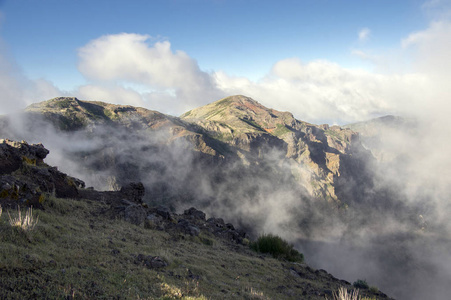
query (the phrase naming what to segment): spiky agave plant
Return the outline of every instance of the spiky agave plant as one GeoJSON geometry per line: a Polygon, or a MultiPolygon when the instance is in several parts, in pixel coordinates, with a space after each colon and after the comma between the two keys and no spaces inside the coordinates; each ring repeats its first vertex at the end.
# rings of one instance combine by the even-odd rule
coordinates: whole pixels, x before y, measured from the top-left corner
{"type": "Polygon", "coordinates": [[[18,227],[24,230],[25,231],[30,231],[34,229],[38,222],[39,216],[35,219],[34,219],[32,211],[32,207],[29,208],[25,214],[24,218],[19,207],[18,208],[18,216],[15,218],[11,217],[11,216],[8,211],[8,213],[10,224],[10,225],[14,227],[18,227]]]}

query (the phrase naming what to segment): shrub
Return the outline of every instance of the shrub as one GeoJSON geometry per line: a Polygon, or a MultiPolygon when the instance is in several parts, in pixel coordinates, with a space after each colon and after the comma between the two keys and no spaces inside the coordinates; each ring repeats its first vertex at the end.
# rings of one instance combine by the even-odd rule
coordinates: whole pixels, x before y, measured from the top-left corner
{"type": "Polygon", "coordinates": [[[368,289],[369,289],[369,287],[368,283],[364,280],[359,279],[353,283],[353,285],[355,288],[368,289]]]}
{"type": "Polygon", "coordinates": [[[290,244],[277,235],[267,234],[268,235],[263,234],[254,242],[250,244],[251,249],[258,252],[271,254],[274,257],[278,259],[285,259],[289,261],[296,262],[303,262],[304,258],[303,254],[294,249],[292,244],[290,244]]]}
{"type": "Polygon", "coordinates": [[[8,211],[8,214],[10,222],[10,225],[14,227],[18,227],[24,230],[25,231],[30,231],[34,229],[38,222],[38,218],[34,219],[32,213],[32,208],[28,209],[24,217],[23,218],[19,207],[18,209],[18,215],[16,218],[12,218],[8,211]]]}

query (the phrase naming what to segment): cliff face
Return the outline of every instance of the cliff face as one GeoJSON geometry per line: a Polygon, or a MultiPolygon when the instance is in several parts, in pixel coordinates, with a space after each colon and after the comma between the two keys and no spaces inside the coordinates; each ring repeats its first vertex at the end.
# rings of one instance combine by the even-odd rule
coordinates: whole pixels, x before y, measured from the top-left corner
{"type": "Polygon", "coordinates": [[[337,188],[340,189],[339,181],[355,181],[355,177],[368,177],[362,161],[371,161],[371,155],[364,150],[360,143],[358,134],[350,129],[343,129],[338,126],[319,125],[319,126],[296,120],[291,113],[278,111],[264,107],[253,99],[243,96],[232,96],[188,112],[181,116],[181,119],[204,128],[207,133],[214,138],[224,142],[234,149],[243,162],[256,163],[269,152],[278,152],[281,159],[286,160],[290,165],[292,172],[298,183],[308,190],[313,197],[339,203],[342,199],[337,196],[337,188]]]}

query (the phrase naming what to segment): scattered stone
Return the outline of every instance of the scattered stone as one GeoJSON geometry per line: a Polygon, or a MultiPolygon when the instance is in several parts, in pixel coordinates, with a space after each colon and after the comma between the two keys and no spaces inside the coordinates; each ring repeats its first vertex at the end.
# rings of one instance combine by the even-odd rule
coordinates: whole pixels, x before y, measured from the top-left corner
{"type": "Polygon", "coordinates": [[[136,258],[136,263],[145,265],[147,267],[150,269],[162,268],[167,266],[168,264],[164,259],[158,256],[147,256],[142,254],[138,254],[138,256],[136,258]]]}

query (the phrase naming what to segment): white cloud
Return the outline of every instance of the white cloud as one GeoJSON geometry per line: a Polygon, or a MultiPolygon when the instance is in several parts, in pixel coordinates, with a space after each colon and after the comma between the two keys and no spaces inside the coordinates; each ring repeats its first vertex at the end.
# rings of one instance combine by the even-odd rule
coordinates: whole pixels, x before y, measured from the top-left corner
{"type": "Polygon", "coordinates": [[[304,63],[297,58],[292,58],[279,61],[273,67],[269,75],[259,82],[252,82],[242,78],[236,78],[230,77],[223,73],[217,73],[218,86],[229,94],[246,94],[251,96],[268,106],[281,110],[286,110],[294,113],[295,117],[314,123],[345,123],[370,118],[381,114],[399,112],[412,104],[417,97],[411,94],[412,88],[424,86],[424,78],[421,74],[389,75],[375,74],[367,71],[346,69],[336,64],[326,61],[316,61],[304,63]]]}
{"type": "MultiPolygon", "coordinates": [[[[81,73],[95,84],[100,83],[116,84],[120,86],[127,84],[141,84],[149,87],[152,93],[144,98],[165,101],[174,97],[178,101],[171,101],[172,111],[176,113],[182,113],[184,109],[206,104],[209,100],[224,96],[216,87],[213,79],[210,74],[201,71],[196,61],[182,51],[173,52],[169,41],[160,41],[149,45],[150,36],[135,34],[124,33],[120,34],[103,36],[90,42],[79,50],[79,69],[81,73]]],[[[157,107],[169,107],[163,103],[158,103],[157,107]]],[[[91,84],[91,91],[94,91],[91,84]]]]}
{"type": "Polygon", "coordinates": [[[438,21],[433,23],[425,30],[410,34],[408,37],[402,40],[402,48],[414,50],[414,57],[413,64],[419,71],[431,74],[450,74],[451,60],[451,22],[447,21],[438,21]]]}
{"type": "Polygon", "coordinates": [[[362,28],[358,33],[358,37],[359,41],[363,41],[361,42],[368,40],[369,37],[371,32],[369,28],[362,28]]]}
{"type": "Polygon", "coordinates": [[[110,86],[90,85],[80,86],[76,93],[78,98],[92,100],[101,101],[114,104],[130,105],[134,106],[141,107],[145,105],[142,95],[135,91],[131,89],[127,89],[119,86],[110,86]]]}
{"type": "MultiPolygon", "coordinates": [[[[435,22],[426,30],[412,34],[401,42],[402,48],[398,51],[405,51],[405,55],[412,55],[414,68],[408,73],[396,73],[388,74],[344,68],[337,64],[326,60],[303,62],[298,58],[290,58],[276,62],[272,68],[264,78],[257,82],[244,78],[230,76],[220,70],[212,74],[202,71],[195,60],[182,51],[172,51],[169,41],[161,41],[150,44],[151,39],[148,35],[126,34],[109,35],[95,39],[79,50],[80,63],[79,68],[83,75],[92,80],[91,84],[80,88],[79,94],[88,99],[137,105],[175,115],[231,94],[242,94],[250,96],[268,106],[276,109],[291,111],[298,118],[315,123],[344,123],[362,120],[385,114],[401,114],[414,115],[418,113],[425,114],[424,104],[425,99],[431,99],[446,88],[437,85],[433,75],[440,73],[439,68],[450,64],[449,38],[450,26],[445,22],[435,22]],[[133,87],[144,86],[141,90],[133,87]]],[[[390,64],[390,59],[380,54],[368,55],[356,49],[355,54],[376,64],[380,62],[390,64]]],[[[358,34],[362,38],[367,38],[370,33],[369,29],[365,28],[358,34]]],[[[447,73],[451,66],[442,71],[447,73]]]]}
{"type": "Polygon", "coordinates": [[[24,108],[33,102],[47,100],[47,99],[62,95],[63,93],[56,88],[53,84],[48,81],[43,79],[33,80],[28,79],[21,71],[19,67],[15,63],[13,58],[7,54],[2,41],[0,39],[0,114],[7,114],[24,108]]]}

